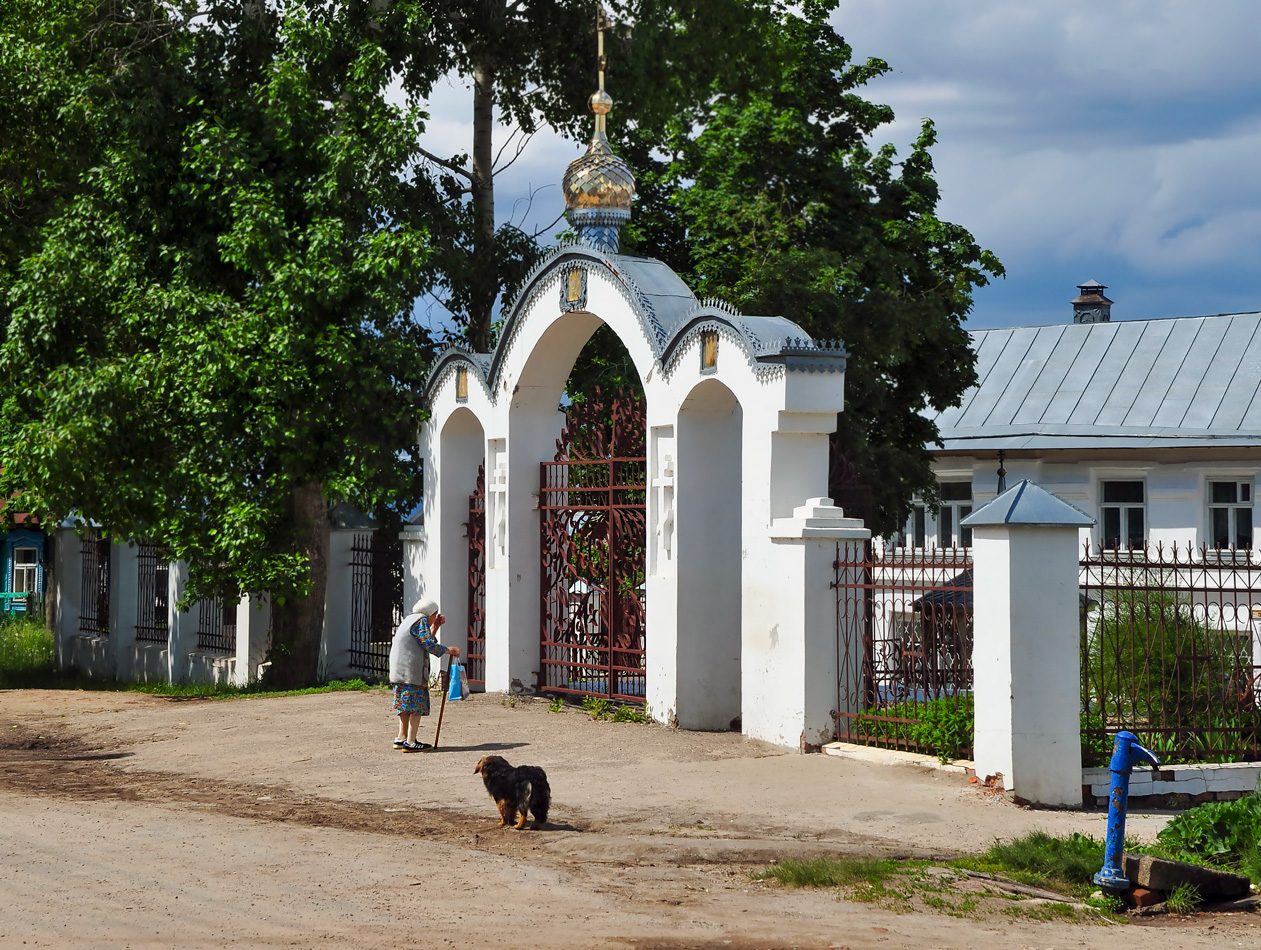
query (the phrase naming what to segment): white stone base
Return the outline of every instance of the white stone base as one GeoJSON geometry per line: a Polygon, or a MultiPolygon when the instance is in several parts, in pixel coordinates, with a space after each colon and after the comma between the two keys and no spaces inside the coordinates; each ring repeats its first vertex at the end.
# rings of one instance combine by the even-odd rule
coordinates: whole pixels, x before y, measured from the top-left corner
{"type": "Polygon", "coordinates": [[[823,745],[821,751],[827,755],[886,765],[911,765],[951,773],[969,775],[974,774],[974,763],[969,760],[954,760],[948,763],[943,763],[935,756],[899,750],[841,742],[834,742],[823,745]]]}
{"type": "Polygon", "coordinates": [[[230,684],[234,682],[236,665],[237,661],[235,656],[197,652],[188,655],[187,675],[184,681],[197,684],[230,684]]]}
{"type": "MultiPolygon", "coordinates": [[[[1261,763],[1238,763],[1173,765],[1158,769],[1136,768],[1131,774],[1129,793],[1130,801],[1167,796],[1185,796],[1202,800],[1221,800],[1238,798],[1255,790],[1261,782],[1261,763]]],[[[1110,792],[1111,774],[1107,768],[1085,768],[1083,772],[1083,791],[1105,805],[1110,792]]]]}

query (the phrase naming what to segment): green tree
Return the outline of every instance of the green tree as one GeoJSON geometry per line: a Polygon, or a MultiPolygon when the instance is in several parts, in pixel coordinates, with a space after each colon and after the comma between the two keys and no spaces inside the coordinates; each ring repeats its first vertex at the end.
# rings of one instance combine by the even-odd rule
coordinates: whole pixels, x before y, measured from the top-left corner
{"type": "Polygon", "coordinates": [[[806,4],[803,16],[785,12],[766,33],[752,81],[713,87],[701,107],[674,117],[660,138],[655,130],[629,129],[626,155],[637,170],[642,200],[630,229],[630,248],[663,258],[701,295],[724,298],[748,313],[787,315],[815,337],[841,339],[849,350],[845,410],[838,418],[841,447],[875,497],[874,530],[885,533],[900,528],[914,492],[936,499],[929,445],[938,441],[937,428],[922,412],[952,406],[975,380],[974,359],[962,323],[971,306],[973,290],[1004,271],[994,255],[980,248],[965,229],[937,218],[938,189],[930,153],[936,131],[927,119],[908,155],[899,163],[893,145],[870,148],[871,135],[893,119],[892,109],[862,99],[860,88],[889,69],[883,61],[851,62],[851,49],[826,21],[831,3],[806,4]],[[766,83],[769,62],[778,78],[766,83]]]}
{"type": "Polygon", "coordinates": [[[117,539],[157,541],[192,566],[192,596],[269,591],[274,606],[272,679],[286,685],[314,680],[323,615],[328,505],[343,499],[375,512],[414,505],[420,491],[418,466],[400,451],[413,442],[428,341],[409,318],[413,301],[435,277],[426,221],[441,196],[427,176],[413,174],[423,114],[391,103],[385,93],[394,75],[415,92],[447,67],[423,40],[430,26],[415,4],[294,0],[277,6],[214,2],[198,11],[133,0],[12,0],[0,14],[0,90],[6,94],[7,125],[24,133],[3,145],[3,339],[0,368],[8,385],[0,447],[3,492],[20,492],[21,507],[52,519],[77,511],[117,539]]]}

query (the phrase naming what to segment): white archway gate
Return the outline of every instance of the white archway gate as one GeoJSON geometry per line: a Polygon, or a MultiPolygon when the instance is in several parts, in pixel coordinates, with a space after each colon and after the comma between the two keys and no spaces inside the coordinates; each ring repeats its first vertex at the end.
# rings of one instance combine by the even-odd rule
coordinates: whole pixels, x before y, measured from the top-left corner
{"type": "MultiPolygon", "coordinates": [[[[646,397],[643,520],[634,544],[643,550],[643,580],[634,587],[644,615],[643,696],[650,717],[689,729],[740,728],[749,735],[785,746],[812,745],[830,739],[835,698],[835,601],[830,588],[836,540],[863,537],[866,531],[827,500],[829,434],[842,407],[845,355],[841,347],[814,341],[783,317],[745,317],[717,304],[697,302],[680,279],[662,263],[577,244],[558,248],[536,268],[507,314],[496,349],[487,355],[449,348],[436,362],[425,390],[430,413],[420,432],[426,484],[423,528],[408,533],[408,593],[436,592],[447,616],[452,598],[467,598],[468,466],[485,459],[485,683],[488,690],[559,685],[546,677],[541,540],[545,509],[541,479],[565,420],[559,404],[572,365],[592,333],[603,322],[622,340],[640,376],[646,397]]],[[[609,662],[609,695],[638,698],[617,685],[617,662],[609,662]]],[[[443,636],[454,643],[463,628],[449,623],[443,636]]]]}

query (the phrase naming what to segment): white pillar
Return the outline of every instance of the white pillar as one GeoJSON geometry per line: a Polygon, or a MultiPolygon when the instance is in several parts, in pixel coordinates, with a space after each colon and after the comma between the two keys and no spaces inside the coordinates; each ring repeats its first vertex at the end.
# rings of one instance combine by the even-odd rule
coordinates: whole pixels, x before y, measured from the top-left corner
{"type": "Polygon", "coordinates": [[[257,681],[260,674],[259,667],[265,662],[270,638],[270,601],[268,595],[242,597],[237,607],[237,622],[236,661],[234,671],[234,685],[245,686],[257,681]]]}
{"type": "Polygon", "coordinates": [[[123,682],[136,678],[136,627],[138,600],[138,546],[130,543],[116,543],[111,545],[112,549],[110,583],[110,644],[113,654],[113,663],[116,677],[123,682]]]}
{"type": "Polygon", "coordinates": [[[974,589],[974,639],[975,761],[978,776],[1002,775],[1004,787],[1020,800],[1039,805],[1081,807],[1081,794],[1078,530],[1094,520],[1030,482],[1022,481],[962,521],[973,530],[974,589]]]}
{"type": "Polygon", "coordinates": [[[179,561],[171,563],[168,575],[168,682],[172,684],[187,682],[190,677],[190,654],[196,650],[198,622],[197,603],[191,605],[192,610],[180,611],[178,605],[186,590],[189,572],[186,562],[179,561]]]}
{"type": "Polygon", "coordinates": [[[782,746],[806,748],[819,746],[834,739],[833,711],[837,705],[838,678],[836,593],[833,588],[837,542],[856,543],[871,537],[861,520],[849,518],[827,498],[813,498],[793,510],[792,517],[775,519],[771,525],[772,556],[755,570],[746,570],[744,578],[742,725],[745,735],[782,746]]]}
{"type": "Polygon", "coordinates": [[[336,528],[329,531],[325,610],[319,660],[319,678],[323,681],[346,678],[350,673],[351,623],[352,605],[352,548],[356,534],[370,534],[372,530],[361,528],[336,528]]]}
{"type": "Polygon", "coordinates": [[[57,529],[54,536],[55,624],[55,644],[58,670],[64,671],[73,666],[75,659],[70,640],[79,634],[82,575],[82,541],[72,527],[64,526],[57,529]]]}

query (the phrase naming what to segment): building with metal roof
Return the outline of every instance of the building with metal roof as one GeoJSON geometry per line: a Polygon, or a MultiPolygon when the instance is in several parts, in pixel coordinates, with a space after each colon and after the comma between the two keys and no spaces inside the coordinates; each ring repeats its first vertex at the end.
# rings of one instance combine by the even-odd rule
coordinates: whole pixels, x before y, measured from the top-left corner
{"type": "Polygon", "coordinates": [[[907,527],[908,543],[970,544],[969,531],[958,523],[974,508],[996,497],[1000,484],[1028,477],[1097,519],[1098,527],[1083,530],[1083,537],[1111,546],[1164,543],[1251,547],[1253,496],[1261,454],[1261,313],[1114,321],[1104,285],[1092,281],[1079,286],[1080,296],[1073,301],[1073,322],[1060,325],[985,330],[972,333],[978,381],[957,406],[934,415],[942,438],[935,464],[945,503],[939,515],[917,506],[907,527]]]}

